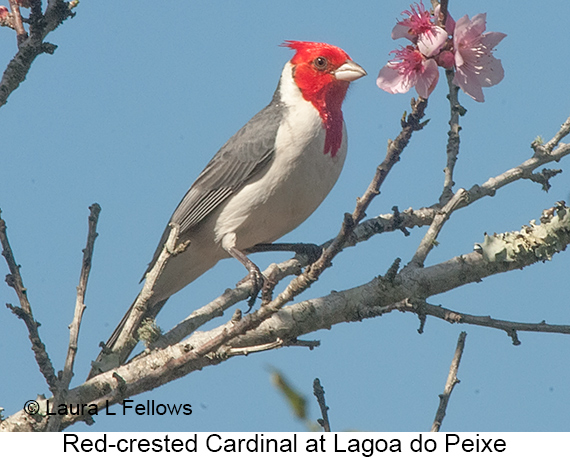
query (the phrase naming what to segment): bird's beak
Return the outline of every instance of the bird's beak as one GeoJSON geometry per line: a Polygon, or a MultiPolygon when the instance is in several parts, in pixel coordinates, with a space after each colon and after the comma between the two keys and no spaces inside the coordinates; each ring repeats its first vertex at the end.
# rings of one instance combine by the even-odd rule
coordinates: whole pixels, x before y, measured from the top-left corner
{"type": "Polygon", "coordinates": [[[348,60],[342,65],[333,73],[336,79],[339,80],[351,82],[362,77],[367,75],[367,73],[362,67],[351,60],[348,60]]]}

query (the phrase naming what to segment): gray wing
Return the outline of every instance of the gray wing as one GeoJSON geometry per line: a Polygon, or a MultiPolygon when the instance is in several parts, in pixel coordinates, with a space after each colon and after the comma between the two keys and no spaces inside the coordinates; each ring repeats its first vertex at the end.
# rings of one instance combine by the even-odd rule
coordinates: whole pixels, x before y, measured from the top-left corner
{"type": "MultiPolygon", "coordinates": [[[[284,106],[279,102],[279,94],[277,90],[271,103],[257,114],[221,147],[192,185],[175,210],[170,221],[179,225],[181,237],[202,221],[223,202],[241,188],[250,180],[265,169],[273,159],[276,134],[283,117],[284,106]]],[[[167,226],[147,271],[153,267],[169,235],[171,227],[167,226]]]]}

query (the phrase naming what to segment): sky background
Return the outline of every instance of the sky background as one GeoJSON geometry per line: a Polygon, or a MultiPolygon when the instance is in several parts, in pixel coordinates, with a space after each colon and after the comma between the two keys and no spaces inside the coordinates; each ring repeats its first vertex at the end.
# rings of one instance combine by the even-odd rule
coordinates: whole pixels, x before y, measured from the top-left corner
{"type": "MultiPolygon", "coordinates": [[[[271,99],[283,66],[293,52],[278,45],[285,40],[325,41],[341,47],[370,74],[352,85],[343,108],[349,134],[349,154],[338,184],[314,215],[283,240],[322,243],[337,234],[344,212],[352,210],[385,153],[387,139],[396,137],[402,112],[409,109],[410,94],[392,96],[376,88],[375,77],[398,44],[390,39],[390,31],[410,1],[264,1],[168,2],[168,6],[143,0],[135,2],[81,1],[76,15],[48,37],[58,48],[54,55],[37,58],[26,80],[0,110],[0,207],[42,336],[56,369],[63,368],[87,228],[88,206],[96,201],[102,207],[72,387],[84,381],[101,340],[106,340],[138,292],[140,279],[176,204],[217,149],[271,99]]],[[[431,427],[460,330],[469,332],[458,378],[442,431],[570,431],[570,337],[563,335],[519,333],[522,345],[515,347],[504,331],[455,325],[429,318],[421,336],[416,315],[395,313],[360,323],[342,324],[306,337],[322,341],[318,349],[288,348],[233,359],[134,398],[135,402],[190,403],[194,413],[188,417],[95,417],[96,425],[77,424],[70,431],[305,431],[270,382],[270,367],[280,369],[294,385],[309,396],[311,419],[321,417],[311,394],[313,378],[319,377],[324,387],[333,431],[426,431],[431,427]]],[[[449,1],[452,17],[488,12],[487,30],[507,33],[494,55],[504,63],[505,79],[497,86],[485,90],[486,103],[476,103],[461,92],[460,100],[468,112],[461,120],[461,149],[455,175],[456,188],[480,184],[531,157],[530,143],[538,134],[549,140],[569,114],[568,2],[449,1]]],[[[428,300],[463,312],[517,321],[570,324],[568,288],[570,253],[561,253],[550,262],[497,276],[428,300]]],[[[570,200],[570,158],[555,165],[566,170],[554,179],[549,194],[530,181],[519,181],[453,215],[425,264],[431,265],[468,252],[488,233],[517,230],[559,200],[570,200]]],[[[416,134],[368,211],[370,216],[434,204],[441,192],[448,125],[447,89],[442,71],[439,85],[429,99],[427,128],[416,134]]],[[[319,282],[299,298],[305,299],[360,285],[385,272],[397,256],[408,262],[427,228],[420,228],[407,237],[400,233],[384,234],[340,254],[319,282]]],[[[24,324],[5,309],[0,309],[1,406],[5,417],[21,409],[25,401],[50,392],[35,363],[24,324]]],[[[158,321],[165,330],[245,276],[243,266],[230,258],[170,299],[158,321]]],[[[16,51],[14,32],[0,29],[0,63],[4,68],[16,51]]],[[[270,262],[288,259],[285,253],[255,255],[254,259],[263,270],[270,262]]],[[[1,283],[0,304],[18,302],[13,290],[1,283]]],[[[0,276],[9,273],[5,263],[0,261],[0,276]]],[[[234,309],[216,323],[226,322],[234,309]]]]}

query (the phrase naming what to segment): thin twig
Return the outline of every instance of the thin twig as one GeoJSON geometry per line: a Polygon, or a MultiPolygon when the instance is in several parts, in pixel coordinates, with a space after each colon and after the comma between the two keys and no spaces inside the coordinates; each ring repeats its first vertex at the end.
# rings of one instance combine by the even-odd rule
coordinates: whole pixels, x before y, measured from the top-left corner
{"type": "Polygon", "coordinates": [[[39,368],[49,387],[52,394],[56,395],[58,381],[51,361],[47,353],[45,346],[41,340],[38,329],[40,324],[34,319],[31,306],[29,302],[20,272],[20,266],[16,263],[15,258],[7,237],[7,229],[5,221],[0,216],[0,241],[3,249],[2,254],[5,258],[9,268],[10,274],[6,276],[6,283],[15,290],[20,302],[19,307],[9,304],[5,305],[19,318],[23,320],[26,325],[34,354],[39,368]]]}
{"type": "Polygon", "coordinates": [[[70,341],[63,375],[62,382],[67,389],[73,375],[73,369],[74,361],[77,349],[78,336],[83,313],[86,307],[84,303],[88,280],[92,264],[92,260],[94,249],[94,244],[98,234],[96,230],[101,209],[100,205],[96,203],[90,206],[90,215],[88,221],[88,234],[86,247],[83,251],[83,257],[79,283],[77,290],[77,296],[74,317],[70,327],[70,341]]]}
{"type": "Polygon", "coordinates": [[[330,422],[328,416],[328,412],[329,408],[326,404],[325,397],[325,392],[320,382],[319,378],[315,378],[313,385],[313,393],[315,396],[319,405],[321,412],[322,418],[316,421],[319,423],[326,433],[331,431],[330,422]]]}
{"type": "Polygon", "coordinates": [[[231,348],[231,347],[219,350],[219,353],[223,356],[227,357],[231,357],[240,355],[244,355],[246,356],[252,353],[261,352],[278,348],[283,347],[284,343],[279,337],[274,342],[253,346],[247,347],[231,348]]]}
{"type": "Polygon", "coordinates": [[[459,153],[460,139],[459,133],[461,129],[459,125],[459,117],[465,113],[465,109],[459,104],[458,97],[459,87],[453,83],[454,73],[454,69],[450,69],[445,71],[449,89],[448,99],[450,104],[450,115],[447,148],[446,146],[447,160],[447,164],[444,170],[445,176],[443,190],[439,200],[442,206],[450,199],[453,194],[454,181],[453,180],[454,168],[457,161],[457,157],[459,153]]]}
{"type": "MultiPolygon", "coordinates": [[[[74,374],[73,369],[78,346],[78,340],[82,317],[86,307],[84,303],[88,279],[91,268],[95,241],[98,235],[96,231],[99,216],[101,209],[100,205],[96,203],[89,207],[90,213],[88,220],[88,233],[86,246],[83,252],[83,256],[74,314],[73,319],[69,327],[70,331],[70,335],[69,344],[64,369],[60,376],[58,392],[54,397],[53,408],[55,412],[59,405],[65,403],[67,394],[71,380],[74,374]]],[[[51,417],[48,426],[48,431],[58,431],[61,423],[62,416],[57,414],[51,417]]]]}
{"type": "Polygon", "coordinates": [[[461,332],[459,336],[455,353],[451,365],[444,391],[440,396],[440,403],[430,432],[439,432],[441,425],[446,413],[446,409],[449,401],[450,396],[456,384],[460,382],[457,378],[457,374],[464,348],[467,332],[461,332]]]}
{"type": "Polygon", "coordinates": [[[295,339],[288,342],[284,343],[284,346],[291,347],[306,347],[312,350],[315,348],[320,346],[320,340],[300,340],[296,338],[295,339]]]}
{"type": "Polygon", "coordinates": [[[560,130],[554,135],[554,137],[543,146],[546,151],[550,154],[554,149],[554,148],[558,146],[561,140],[570,133],[570,116],[561,126],[560,130]]]}
{"type": "Polygon", "coordinates": [[[391,309],[385,309],[384,313],[390,312],[392,309],[405,312],[421,313],[426,316],[429,315],[446,321],[450,323],[458,323],[493,328],[505,331],[509,337],[511,337],[514,345],[520,345],[516,332],[520,331],[527,332],[570,334],[570,325],[566,325],[548,324],[544,321],[537,323],[527,323],[495,319],[490,316],[480,316],[468,314],[423,302],[420,308],[411,303],[404,301],[390,306],[391,309]]]}
{"type": "Polygon", "coordinates": [[[437,237],[446,221],[450,218],[451,215],[467,197],[467,191],[461,187],[455,194],[435,217],[433,221],[417,249],[412,259],[407,266],[412,268],[423,267],[426,258],[435,245],[437,237]]]}
{"type": "MultiPolygon", "coordinates": [[[[532,157],[521,164],[495,177],[489,179],[481,185],[475,185],[470,189],[468,198],[469,204],[477,200],[486,196],[494,196],[497,190],[519,179],[529,178],[533,171],[539,167],[547,163],[557,161],[570,154],[570,144],[560,143],[560,140],[570,133],[570,116],[550,141],[543,145],[537,145],[535,141],[531,144],[536,153],[532,157]]],[[[468,204],[463,204],[462,207],[468,204]]]]}

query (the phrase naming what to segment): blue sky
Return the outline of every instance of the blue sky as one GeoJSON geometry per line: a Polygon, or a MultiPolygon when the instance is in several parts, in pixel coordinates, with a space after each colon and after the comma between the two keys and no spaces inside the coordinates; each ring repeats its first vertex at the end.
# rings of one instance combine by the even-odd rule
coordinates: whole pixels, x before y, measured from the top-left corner
{"type": "MultiPolygon", "coordinates": [[[[66,352],[90,204],[97,201],[102,208],[73,384],[83,382],[100,341],[106,339],[139,290],[139,281],[175,205],[217,149],[252,116],[269,102],[284,64],[292,55],[290,50],[277,46],[286,39],[323,41],[343,47],[370,74],[352,85],[343,109],[349,132],[349,156],[338,184],[315,214],[283,240],[321,243],[336,235],[345,211],[351,211],[383,157],[387,140],[396,136],[402,112],[409,109],[410,95],[390,95],[376,88],[375,75],[399,43],[390,40],[390,30],[409,1],[324,1],[170,2],[168,8],[145,0],[130,4],[105,1],[80,3],[76,15],[48,38],[59,47],[53,56],[39,56],[26,80],[0,111],[2,134],[0,206],[45,344],[56,367],[61,370],[66,352]]],[[[569,336],[521,333],[518,348],[499,330],[453,325],[429,318],[423,335],[417,334],[418,320],[414,315],[395,313],[377,319],[337,326],[309,337],[322,340],[320,349],[291,348],[233,359],[135,398],[139,402],[192,403],[194,413],[185,419],[161,417],[98,417],[94,426],[76,425],[73,430],[112,431],[288,431],[303,430],[269,380],[269,367],[280,369],[296,387],[310,395],[314,378],[319,377],[325,389],[333,430],[392,431],[424,431],[431,427],[460,330],[469,332],[458,378],[442,430],[471,431],[568,431],[570,395],[569,336]]],[[[567,28],[567,2],[449,1],[453,18],[487,12],[487,30],[507,33],[495,54],[505,66],[505,81],[485,91],[486,102],[480,105],[461,93],[468,114],[462,118],[461,147],[455,178],[457,186],[471,188],[531,157],[530,143],[538,134],[549,140],[569,114],[567,28]]],[[[526,322],[570,323],[567,288],[570,255],[562,252],[550,262],[496,277],[429,299],[433,303],[468,313],[526,322]]],[[[530,181],[520,181],[452,216],[439,237],[440,245],[428,256],[428,266],[467,252],[488,233],[516,230],[559,200],[570,200],[568,159],[553,165],[567,170],[553,180],[549,194],[530,181]]],[[[442,189],[448,114],[444,77],[428,101],[429,127],[416,135],[367,213],[371,216],[435,203],[442,189]]],[[[382,235],[340,254],[319,282],[300,298],[308,298],[359,285],[386,271],[396,257],[409,261],[426,229],[415,229],[409,238],[397,233],[382,235]]],[[[0,402],[5,416],[21,409],[25,401],[49,390],[35,364],[24,325],[6,310],[0,310],[0,364],[4,367],[0,402]]],[[[228,259],[171,299],[160,317],[160,325],[166,329],[243,278],[243,266],[228,259]]],[[[1,29],[0,62],[5,66],[16,50],[12,31],[1,29]]],[[[288,257],[279,253],[254,256],[261,267],[288,257]]],[[[0,284],[0,303],[17,303],[13,290],[0,284]]],[[[311,415],[316,420],[319,411],[311,396],[311,415]]],[[[5,276],[8,268],[0,261],[0,275],[5,276]]]]}

